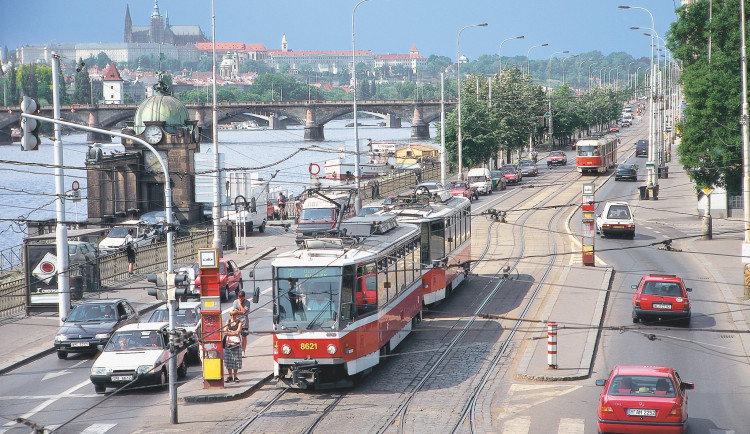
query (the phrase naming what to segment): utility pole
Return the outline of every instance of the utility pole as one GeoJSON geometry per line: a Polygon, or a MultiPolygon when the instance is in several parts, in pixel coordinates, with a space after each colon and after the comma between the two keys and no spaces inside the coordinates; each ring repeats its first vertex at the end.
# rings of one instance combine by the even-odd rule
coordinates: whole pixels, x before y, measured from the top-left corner
{"type": "Polygon", "coordinates": [[[744,220],[744,238],[742,250],[743,273],[744,297],[750,299],[750,141],[748,127],[749,110],[747,96],[747,70],[745,16],[745,0],[740,0],[741,10],[740,16],[741,28],[741,72],[742,94],[742,110],[741,123],[742,127],[743,161],[743,198],[744,220]]]}
{"type": "MultiPolygon", "coordinates": [[[[58,307],[60,326],[63,322],[63,318],[67,318],[70,308],[69,265],[68,254],[67,229],[65,211],[63,156],[60,125],[54,124],[54,165],[56,197],[55,201],[56,211],[56,257],[58,296],[58,307]]],[[[59,81],[60,55],[52,52],[53,106],[53,116],[55,120],[60,120],[59,81]]]]}

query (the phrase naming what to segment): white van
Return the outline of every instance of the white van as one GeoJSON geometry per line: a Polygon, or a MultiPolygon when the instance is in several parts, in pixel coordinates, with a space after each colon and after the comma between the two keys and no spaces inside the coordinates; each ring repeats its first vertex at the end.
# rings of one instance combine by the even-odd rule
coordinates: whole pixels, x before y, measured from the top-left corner
{"type": "Polygon", "coordinates": [[[157,230],[147,223],[139,220],[127,220],[113,227],[108,234],[99,244],[100,254],[105,255],[125,248],[125,239],[130,229],[133,229],[134,248],[142,247],[154,244],[159,241],[159,234],[157,230]]]}
{"type": "Polygon", "coordinates": [[[489,169],[485,168],[474,168],[469,170],[467,177],[467,182],[471,188],[476,188],[477,191],[482,194],[488,195],[492,193],[492,180],[491,175],[489,169]]]}

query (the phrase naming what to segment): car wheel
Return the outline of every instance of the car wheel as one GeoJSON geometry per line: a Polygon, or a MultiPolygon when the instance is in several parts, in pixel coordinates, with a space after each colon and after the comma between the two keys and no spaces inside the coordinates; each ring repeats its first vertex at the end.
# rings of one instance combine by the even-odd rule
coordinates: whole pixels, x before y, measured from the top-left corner
{"type": "Polygon", "coordinates": [[[683,320],[683,324],[685,327],[689,327],[691,322],[691,317],[687,317],[687,318],[683,320]]]}
{"type": "Polygon", "coordinates": [[[102,384],[94,384],[94,388],[96,393],[99,394],[104,394],[106,390],[106,386],[102,384]]]}
{"type": "Polygon", "coordinates": [[[178,378],[182,378],[186,377],[187,373],[187,366],[184,358],[183,358],[182,362],[177,368],[177,372],[176,370],[177,376],[178,378]]]}
{"type": "Polygon", "coordinates": [[[266,223],[265,221],[258,227],[258,231],[261,233],[263,233],[265,230],[266,223]]]}
{"type": "Polygon", "coordinates": [[[228,286],[226,286],[220,288],[220,297],[221,301],[228,301],[229,297],[229,290],[228,286]]]}
{"type": "Polygon", "coordinates": [[[66,359],[68,355],[68,353],[64,351],[57,351],[57,357],[60,359],[66,359]]]}
{"type": "Polygon", "coordinates": [[[638,316],[634,313],[633,312],[632,318],[632,322],[634,323],[638,323],[640,320],[638,316]]]}

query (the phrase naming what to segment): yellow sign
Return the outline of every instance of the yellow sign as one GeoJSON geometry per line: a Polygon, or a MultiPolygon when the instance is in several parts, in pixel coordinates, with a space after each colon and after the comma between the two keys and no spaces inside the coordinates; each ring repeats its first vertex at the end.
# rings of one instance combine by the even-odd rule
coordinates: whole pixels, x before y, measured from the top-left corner
{"type": "Polygon", "coordinates": [[[702,188],[702,190],[706,195],[710,195],[713,191],[713,189],[711,188],[702,188]]]}
{"type": "Polygon", "coordinates": [[[205,300],[205,307],[214,307],[215,305],[215,304],[214,300],[205,300]]]}

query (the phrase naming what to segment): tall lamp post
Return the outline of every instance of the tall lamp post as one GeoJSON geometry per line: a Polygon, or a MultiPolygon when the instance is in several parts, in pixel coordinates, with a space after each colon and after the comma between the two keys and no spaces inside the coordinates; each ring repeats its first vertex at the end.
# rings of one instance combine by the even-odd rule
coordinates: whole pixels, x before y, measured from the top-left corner
{"type": "Polygon", "coordinates": [[[639,71],[642,67],[643,66],[639,66],[638,68],[637,66],[636,73],[634,79],[634,99],[638,100],[637,99],[638,80],[639,72],[639,71]]]}
{"type": "Polygon", "coordinates": [[[554,52],[550,55],[548,62],[548,82],[547,86],[548,98],[549,125],[549,134],[550,140],[554,143],[553,134],[554,136],[553,120],[551,100],[552,99],[551,82],[551,60],[554,55],[559,54],[565,54],[569,53],[569,49],[564,51],[560,51],[554,52]]]}
{"type": "Polygon", "coordinates": [[[599,64],[599,62],[595,62],[588,66],[588,89],[590,92],[591,88],[591,67],[599,64]]]}
{"type": "Polygon", "coordinates": [[[744,239],[742,249],[742,260],[744,267],[744,297],[750,297],[750,285],[748,284],[750,275],[750,142],[748,124],[750,113],[747,98],[747,67],[746,54],[745,13],[744,0],[742,0],[740,13],[741,31],[741,66],[742,108],[741,125],[742,123],[743,176],[744,239]]]}
{"type": "Polygon", "coordinates": [[[460,57],[460,37],[462,32],[467,29],[473,27],[484,27],[488,26],[488,23],[482,23],[480,24],[468,25],[459,30],[457,38],[457,86],[458,108],[457,142],[458,154],[458,165],[459,179],[462,179],[462,136],[461,113],[461,85],[460,66],[461,62],[460,57]]]}
{"type": "Polygon", "coordinates": [[[368,0],[360,0],[353,9],[352,14],[352,55],[353,107],[353,119],[355,146],[355,176],[357,188],[355,199],[355,208],[358,213],[361,208],[361,201],[360,190],[361,184],[360,155],[360,147],[358,133],[357,104],[357,98],[356,63],[355,34],[355,14],[357,7],[368,0]]]}
{"type": "MultiPolygon", "coordinates": [[[[651,40],[651,47],[650,68],[651,74],[650,79],[649,102],[649,154],[647,164],[648,185],[652,188],[658,185],[658,181],[655,175],[653,156],[654,154],[654,145],[656,141],[654,125],[654,80],[655,76],[654,71],[654,39],[652,35],[651,40]]],[[[653,15],[648,9],[635,6],[620,5],[618,8],[623,9],[637,9],[645,11],[649,14],[651,21],[651,29],[653,30],[655,27],[653,15]]],[[[652,34],[656,34],[655,30],[652,34]]]]}
{"type": "Polygon", "coordinates": [[[542,43],[544,44],[535,45],[529,48],[527,52],[527,74],[530,75],[530,63],[529,58],[531,50],[535,48],[540,47],[548,46],[550,44],[546,43],[542,43]]]}
{"type": "Polygon", "coordinates": [[[582,65],[586,62],[594,60],[592,59],[582,59],[578,64],[578,75],[577,86],[580,91],[581,88],[581,75],[582,65]]]}
{"type": "MultiPolygon", "coordinates": [[[[212,0],[211,4],[212,10],[212,82],[213,89],[212,110],[212,138],[213,168],[214,172],[213,187],[214,191],[212,217],[213,234],[212,247],[218,251],[219,256],[223,256],[220,225],[221,213],[220,205],[221,201],[221,191],[220,180],[221,174],[219,161],[218,142],[218,112],[217,99],[216,76],[216,52],[215,17],[214,1],[212,0]]],[[[166,182],[170,182],[168,177],[166,182]]]]}
{"type": "Polygon", "coordinates": [[[502,72],[502,65],[501,67],[502,59],[501,53],[502,51],[502,47],[505,42],[512,40],[518,39],[522,39],[526,36],[523,35],[519,36],[508,38],[502,41],[499,47],[499,72],[502,72]]]}
{"type": "Polygon", "coordinates": [[[565,78],[565,73],[564,64],[565,60],[571,58],[575,58],[579,56],[580,55],[572,55],[561,59],[562,78],[562,82],[563,84],[566,83],[565,78]]]}
{"type": "Polygon", "coordinates": [[[631,65],[635,63],[635,61],[633,61],[628,63],[627,81],[627,86],[629,86],[631,81],[630,77],[630,69],[631,65]]]}

